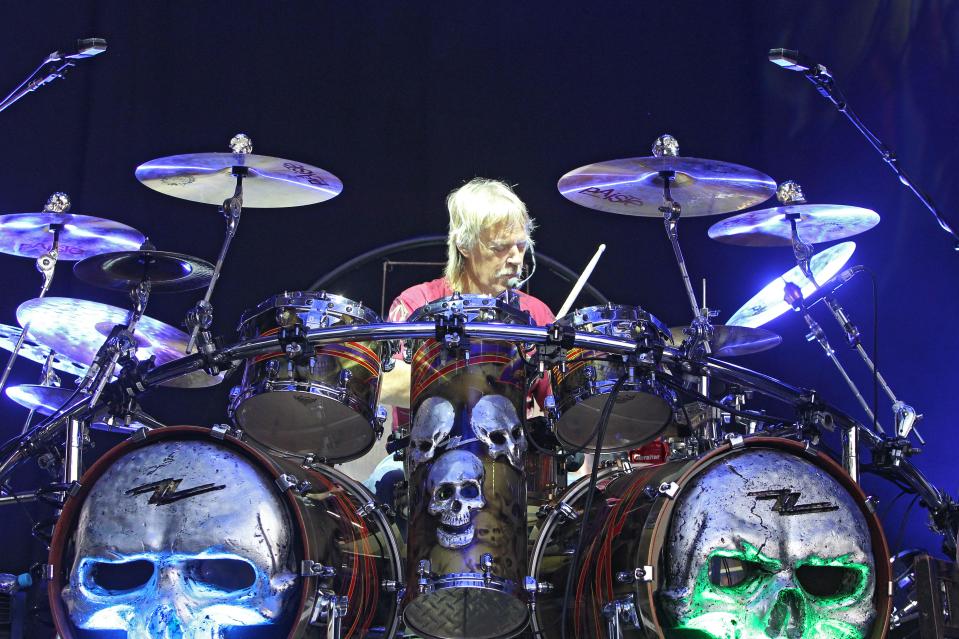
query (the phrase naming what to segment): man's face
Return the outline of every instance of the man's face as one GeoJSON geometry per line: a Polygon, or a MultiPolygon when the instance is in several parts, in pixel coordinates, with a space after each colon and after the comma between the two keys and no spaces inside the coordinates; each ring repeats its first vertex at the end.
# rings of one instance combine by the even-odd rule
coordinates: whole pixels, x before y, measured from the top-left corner
{"type": "Polygon", "coordinates": [[[521,270],[526,249],[528,245],[528,237],[524,229],[514,225],[500,224],[483,229],[475,245],[470,249],[461,251],[465,258],[465,269],[466,281],[474,290],[464,292],[484,294],[496,294],[507,288],[509,279],[518,275],[521,270]]]}

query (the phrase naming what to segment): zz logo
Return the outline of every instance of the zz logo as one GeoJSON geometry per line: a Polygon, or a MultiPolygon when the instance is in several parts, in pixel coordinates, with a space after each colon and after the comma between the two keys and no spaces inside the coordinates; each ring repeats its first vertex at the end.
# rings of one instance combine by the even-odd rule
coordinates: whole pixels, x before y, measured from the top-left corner
{"type": "Polygon", "coordinates": [[[180,491],[176,490],[183,479],[175,479],[169,478],[147,484],[128,490],[126,494],[132,496],[150,492],[153,492],[148,501],[149,504],[162,505],[169,504],[192,496],[223,489],[225,485],[206,484],[180,491]]]}
{"type": "Polygon", "coordinates": [[[754,496],[757,500],[776,500],[771,509],[783,515],[792,515],[821,512],[837,511],[839,507],[828,502],[815,502],[804,504],[798,504],[802,492],[790,490],[786,488],[772,490],[749,492],[748,496],[754,496]]]}

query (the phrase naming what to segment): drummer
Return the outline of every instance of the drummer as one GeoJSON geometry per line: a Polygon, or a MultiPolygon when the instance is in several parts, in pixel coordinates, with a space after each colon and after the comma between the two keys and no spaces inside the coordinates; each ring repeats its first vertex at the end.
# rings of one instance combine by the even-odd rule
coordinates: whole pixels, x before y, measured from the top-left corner
{"type": "MultiPolygon", "coordinates": [[[[447,260],[444,276],[406,289],[393,301],[389,313],[389,322],[405,322],[412,312],[432,301],[452,295],[454,291],[463,294],[497,295],[520,282],[524,257],[527,250],[533,250],[531,234],[535,223],[529,216],[526,206],[509,185],[498,180],[475,178],[448,194],[447,201],[449,216],[449,230],[447,240],[447,260]]],[[[382,376],[381,402],[397,408],[398,415],[394,415],[394,429],[409,424],[410,366],[399,356],[393,371],[382,376]]],[[[529,312],[536,325],[542,326],[554,322],[554,315],[541,300],[520,291],[513,291],[518,297],[521,309],[529,312]]],[[[549,383],[541,379],[534,387],[533,394],[540,410],[549,391],[549,383]]]]}

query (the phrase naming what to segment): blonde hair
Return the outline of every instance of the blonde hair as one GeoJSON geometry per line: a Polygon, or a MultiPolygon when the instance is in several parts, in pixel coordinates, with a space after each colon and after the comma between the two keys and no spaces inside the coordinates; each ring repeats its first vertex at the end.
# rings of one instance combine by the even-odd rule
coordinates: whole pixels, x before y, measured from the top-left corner
{"type": "Polygon", "coordinates": [[[466,264],[461,250],[471,250],[476,244],[483,229],[502,224],[512,227],[523,228],[532,246],[531,233],[535,227],[534,220],[529,217],[526,206],[509,185],[501,181],[483,178],[475,178],[448,194],[447,205],[449,213],[448,252],[445,276],[451,287],[455,289],[459,283],[466,264]]]}

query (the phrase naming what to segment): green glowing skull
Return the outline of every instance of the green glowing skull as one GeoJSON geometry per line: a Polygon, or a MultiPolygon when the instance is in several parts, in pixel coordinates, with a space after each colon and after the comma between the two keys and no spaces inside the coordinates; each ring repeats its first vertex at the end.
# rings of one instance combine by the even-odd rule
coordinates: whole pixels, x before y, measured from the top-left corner
{"type": "Polygon", "coordinates": [[[664,583],[659,602],[673,636],[694,636],[718,639],[760,639],[768,637],[787,637],[791,639],[863,639],[869,632],[877,614],[872,600],[875,587],[874,561],[867,522],[855,500],[838,482],[809,461],[777,450],[749,449],[715,463],[693,479],[680,493],[666,542],[664,583]]]}

